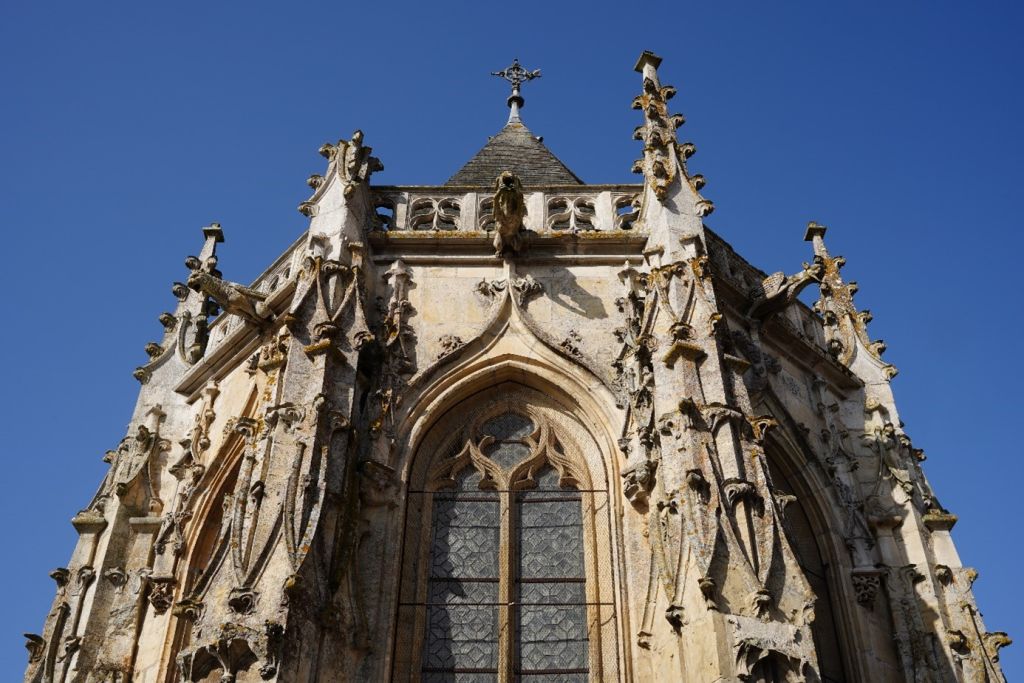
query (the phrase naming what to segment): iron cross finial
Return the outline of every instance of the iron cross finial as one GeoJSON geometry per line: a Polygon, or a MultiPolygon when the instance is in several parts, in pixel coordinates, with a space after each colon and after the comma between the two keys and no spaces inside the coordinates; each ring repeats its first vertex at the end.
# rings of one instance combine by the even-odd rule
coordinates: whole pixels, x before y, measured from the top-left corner
{"type": "Polygon", "coordinates": [[[491,73],[491,75],[500,77],[512,84],[514,90],[518,90],[520,85],[524,82],[541,76],[541,70],[528,71],[521,66],[517,58],[514,58],[512,65],[503,70],[491,73]]]}
{"type": "Polygon", "coordinates": [[[492,72],[492,76],[498,76],[509,82],[512,86],[512,92],[506,101],[510,109],[509,123],[520,122],[519,110],[526,103],[520,92],[520,87],[522,83],[541,76],[540,70],[528,71],[521,66],[517,58],[514,58],[512,65],[500,71],[492,72]]]}

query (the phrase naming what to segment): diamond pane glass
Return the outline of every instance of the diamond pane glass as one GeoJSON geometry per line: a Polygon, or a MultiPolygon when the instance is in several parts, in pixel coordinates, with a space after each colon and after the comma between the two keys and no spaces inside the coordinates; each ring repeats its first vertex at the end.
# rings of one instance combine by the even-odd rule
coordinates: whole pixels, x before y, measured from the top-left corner
{"type": "Polygon", "coordinates": [[[587,680],[589,643],[588,642],[581,497],[578,491],[558,487],[559,474],[547,466],[536,478],[537,488],[517,493],[515,497],[517,525],[518,554],[516,562],[516,671],[525,679],[533,681],[566,681],[587,680]]]}
{"type": "Polygon", "coordinates": [[[511,467],[524,459],[529,455],[530,451],[529,447],[521,443],[504,441],[491,444],[485,449],[484,453],[493,461],[506,470],[511,469],[511,467]]]}
{"type": "Polygon", "coordinates": [[[528,437],[534,430],[534,424],[529,418],[514,412],[506,412],[485,422],[481,430],[483,434],[491,436],[498,440],[513,440],[528,437]]]}
{"type": "Polygon", "coordinates": [[[528,418],[520,414],[510,411],[499,415],[485,422],[481,430],[482,434],[493,437],[495,441],[486,448],[484,452],[493,461],[506,470],[526,458],[530,452],[529,446],[518,441],[531,435],[535,428],[533,422],[528,418]]]}
{"type": "Polygon", "coordinates": [[[479,490],[480,475],[470,468],[457,478],[457,491],[446,490],[434,494],[432,513],[432,538],[426,614],[427,627],[423,656],[424,680],[474,683],[494,679],[498,660],[498,557],[500,514],[498,494],[479,490]]]}
{"type": "Polygon", "coordinates": [[[497,679],[497,673],[437,672],[425,672],[420,679],[423,683],[494,683],[497,679]]]}

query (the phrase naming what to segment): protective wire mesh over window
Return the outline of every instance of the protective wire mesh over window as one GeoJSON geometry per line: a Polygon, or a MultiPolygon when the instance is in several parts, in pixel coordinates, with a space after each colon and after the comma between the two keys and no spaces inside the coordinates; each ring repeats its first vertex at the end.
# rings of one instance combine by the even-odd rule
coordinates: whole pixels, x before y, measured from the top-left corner
{"type": "Polygon", "coordinates": [[[460,402],[435,422],[418,446],[410,469],[405,546],[393,680],[421,680],[433,683],[495,682],[564,683],[620,679],[614,644],[616,629],[608,535],[612,525],[606,480],[593,474],[602,472],[598,442],[571,409],[534,389],[508,382],[460,402]]]}
{"type": "Polygon", "coordinates": [[[518,493],[515,502],[517,522],[518,560],[516,564],[516,673],[530,681],[586,681],[588,648],[581,498],[577,491],[560,489],[558,472],[547,466],[536,478],[538,488],[518,493]]]}
{"type": "Polygon", "coordinates": [[[427,622],[423,658],[423,681],[491,681],[498,670],[498,608],[500,513],[498,493],[479,490],[480,474],[467,468],[457,480],[457,489],[436,493],[433,503],[433,528],[428,585],[427,622]]]}
{"type": "Polygon", "coordinates": [[[504,469],[509,469],[523,460],[530,454],[530,447],[521,440],[533,433],[534,427],[533,423],[526,417],[514,412],[506,412],[486,422],[481,430],[485,435],[493,437],[496,441],[485,448],[484,453],[504,469]]]}

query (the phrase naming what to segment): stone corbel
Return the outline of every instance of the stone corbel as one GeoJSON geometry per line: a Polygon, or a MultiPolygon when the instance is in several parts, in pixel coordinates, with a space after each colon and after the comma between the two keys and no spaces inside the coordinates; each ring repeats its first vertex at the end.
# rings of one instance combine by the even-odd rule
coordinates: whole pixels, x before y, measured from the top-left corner
{"type": "Polygon", "coordinates": [[[650,493],[654,485],[657,466],[657,461],[646,459],[631,466],[622,472],[624,494],[634,507],[641,508],[646,508],[650,493]]]}

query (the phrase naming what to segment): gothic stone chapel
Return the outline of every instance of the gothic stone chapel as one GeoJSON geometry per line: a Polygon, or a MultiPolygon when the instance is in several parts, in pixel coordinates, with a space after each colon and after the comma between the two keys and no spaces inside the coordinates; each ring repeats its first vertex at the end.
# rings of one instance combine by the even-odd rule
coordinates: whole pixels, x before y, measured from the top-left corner
{"type": "Polygon", "coordinates": [[[150,360],[134,372],[142,386],[127,435],[106,457],[111,467],[92,501],[72,519],[80,537],[67,567],[53,570],[56,595],[41,634],[28,634],[27,683],[427,681],[431,682],[738,681],[913,682],[1004,681],[997,659],[1006,634],[986,631],[971,590],[978,572],[962,565],[949,533],[957,518],[941,505],[920,468],[923,454],[903,431],[889,383],[896,373],[866,329],[871,316],[853,305],[856,286],[840,273],[845,260],[827,251],[824,225],[807,225],[808,262],[769,275],[748,263],[704,223],[714,206],[700,194],[705,179],[687,167],[696,147],[676,137],[684,119],[667,108],[676,89],[660,84],[658,56],[645,51],[636,65],[640,185],[585,184],[524,126],[522,86],[541,74],[514,63],[497,74],[511,83],[508,123],[443,186],[380,186],[371,179],[382,167],[359,133],[322,149],[327,171],[309,178],[313,196],[299,206],[310,228],[250,286],[224,279],[215,252],[224,235],[216,223],[203,229],[205,242],[172,290],[177,306],[159,317],[164,337],[145,346],[150,360]],[[796,296],[812,284],[821,294],[811,309],[796,296]]]}

